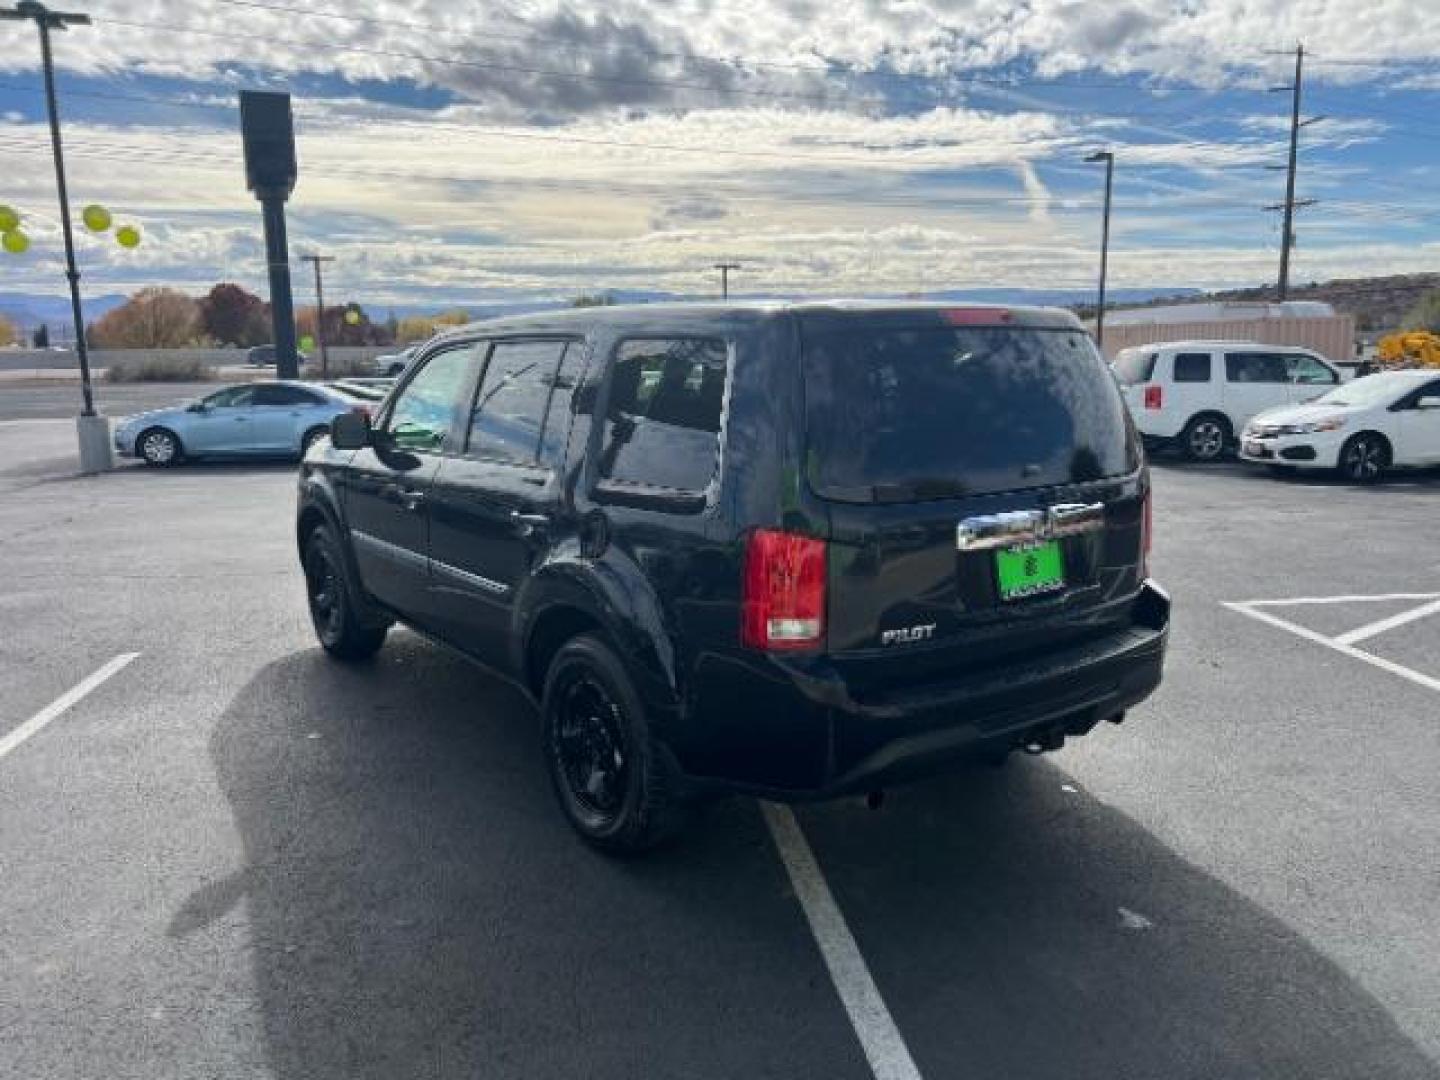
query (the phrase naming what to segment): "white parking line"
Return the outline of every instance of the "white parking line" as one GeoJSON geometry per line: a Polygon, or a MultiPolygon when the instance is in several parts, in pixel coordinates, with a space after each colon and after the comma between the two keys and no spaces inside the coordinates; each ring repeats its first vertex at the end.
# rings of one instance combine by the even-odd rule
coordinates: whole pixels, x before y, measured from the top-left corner
{"type": "Polygon", "coordinates": [[[1440,612],[1440,600],[1436,600],[1421,606],[1405,611],[1337,636],[1334,640],[1339,644],[1352,645],[1433,614],[1440,612]]]}
{"type": "Polygon", "coordinates": [[[793,812],[787,806],[761,801],[761,809],[831,977],[876,1080],[922,1080],[919,1073],[864,960],[793,812]]]}
{"type": "Polygon", "coordinates": [[[115,657],[84,680],[6,735],[0,738],[0,759],[2,759],[57,718],[138,657],[140,653],[124,653],[115,657]]]}
{"type": "Polygon", "coordinates": [[[1344,595],[1336,596],[1254,600],[1230,603],[1225,606],[1231,607],[1241,606],[1245,607],[1323,605],[1350,603],[1409,601],[1419,601],[1440,599],[1440,593],[1431,592],[1427,593],[1398,593],[1367,595],[1344,595]]]}
{"type": "MultiPolygon", "coordinates": [[[[1331,649],[1341,654],[1366,663],[1436,692],[1440,692],[1440,680],[1397,663],[1361,650],[1350,645],[1279,617],[1269,612],[1256,609],[1256,602],[1233,602],[1222,604],[1227,608],[1257,620],[1290,632],[1298,636],[1331,649]]],[[[1283,601],[1265,601],[1272,606],[1286,603],[1283,601]]],[[[1361,597],[1356,600],[1371,599],[1361,597]]]]}

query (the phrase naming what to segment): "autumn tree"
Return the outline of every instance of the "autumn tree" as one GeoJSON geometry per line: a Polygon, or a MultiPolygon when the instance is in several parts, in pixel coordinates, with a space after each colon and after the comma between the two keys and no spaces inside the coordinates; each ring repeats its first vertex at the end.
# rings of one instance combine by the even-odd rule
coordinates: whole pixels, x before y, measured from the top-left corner
{"type": "Polygon", "coordinates": [[[2,314],[0,314],[0,347],[8,346],[16,343],[19,339],[19,334],[15,324],[2,314]]]}
{"type": "Polygon", "coordinates": [[[1411,330],[1428,330],[1432,332],[1440,333],[1440,291],[1432,291],[1423,297],[1406,315],[1403,321],[1402,329],[1411,330]]]}
{"type": "MultiPolygon", "coordinates": [[[[338,306],[326,306],[324,314],[324,340],[328,346],[375,346],[393,343],[394,339],[383,323],[372,323],[360,304],[351,303],[338,306]]],[[[296,314],[297,335],[315,337],[318,345],[319,336],[316,331],[316,307],[308,306],[299,309],[296,314]]]]}
{"type": "Polygon", "coordinates": [[[200,320],[204,333],[218,343],[245,347],[267,343],[271,335],[268,307],[260,297],[235,284],[222,283],[215,285],[199,303],[200,320]]]}
{"type": "Polygon", "coordinates": [[[175,290],[153,287],[140,290],[122,305],[106,314],[94,324],[91,330],[91,340],[98,348],[178,348],[193,344],[201,329],[200,308],[195,300],[175,290]]]}

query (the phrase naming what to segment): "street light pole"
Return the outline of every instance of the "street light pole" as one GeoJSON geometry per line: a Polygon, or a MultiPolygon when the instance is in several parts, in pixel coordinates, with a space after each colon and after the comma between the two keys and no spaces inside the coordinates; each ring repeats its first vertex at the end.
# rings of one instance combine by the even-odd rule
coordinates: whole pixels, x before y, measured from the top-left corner
{"type": "Polygon", "coordinates": [[[335,257],[313,254],[302,256],[303,260],[312,263],[314,270],[317,299],[316,340],[320,351],[322,376],[328,379],[328,349],[324,327],[324,301],[321,263],[336,261],[335,257]]]}
{"type": "Polygon", "coordinates": [[[108,426],[95,410],[79,282],[80,275],[75,254],[54,78],[50,35],[52,31],[63,31],[72,25],[89,25],[91,20],[87,14],[51,11],[35,0],[23,0],[14,9],[0,9],[0,21],[34,21],[39,31],[43,73],[62,226],[77,356],[80,368],[83,408],[78,426],[82,472],[96,472],[113,466],[113,452],[109,439],[108,426]]]}
{"type": "Polygon", "coordinates": [[[1098,151],[1085,158],[1085,162],[1092,163],[1104,162],[1106,166],[1106,174],[1102,232],[1102,239],[1096,322],[1096,334],[1097,344],[1103,355],[1104,349],[1104,318],[1106,307],[1106,295],[1108,264],[1108,254],[1113,185],[1114,161],[1114,153],[1109,151],[1098,151]]]}
{"type": "Polygon", "coordinates": [[[721,271],[722,299],[728,299],[728,280],[730,271],[740,269],[740,264],[733,262],[721,262],[716,264],[715,263],[713,268],[721,271]]]}

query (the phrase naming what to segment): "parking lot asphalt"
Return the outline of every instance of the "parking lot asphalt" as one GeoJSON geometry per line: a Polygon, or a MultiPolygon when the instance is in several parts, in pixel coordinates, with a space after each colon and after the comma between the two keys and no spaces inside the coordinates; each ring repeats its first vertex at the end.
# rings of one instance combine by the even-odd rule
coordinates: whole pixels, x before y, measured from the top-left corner
{"type": "MultiPolygon", "coordinates": [[[[749,799],[716,805],[680,846],[643,860],[609,861],[572,839],[546,786],[532,710],[514,691],[449,653],[400,631],[372,666],[346,669],[323,658],[308,627],[293,549],[293,466],[196,466],[74,479],[38,467],[0,494],[4,635],[0,637],[0,1073],[30,1077],[864,1077],[873,1075],[759,807],[749,799]],[[104,665],[137,655],[59,714],[46,709],[104,665]]],[[[914,1066],[893,1077],[1440,1077],[1440,880],[1436,874],[1440,689],[1440,616],[1416,618],[1354,646],[1422,677],[1418,682],[1325,644],[1440,594],[1440,551],[1431,543],[1440,479],[1425,475],[1362,491],[1320,481],[1280,482],[1234,465],[1200,468],[1157,466],[1155,573],[1177,599],[1167,682],[1151,703],[1058,753],[895,789],[878,811],[855,799],[797,809],[797,821],[914,1066]],[[1399,595],[1407,598],[1236,608],[1226,604],[1399,595]]],[[[11,464],[64,430],[0,424],[11,464]]]]}

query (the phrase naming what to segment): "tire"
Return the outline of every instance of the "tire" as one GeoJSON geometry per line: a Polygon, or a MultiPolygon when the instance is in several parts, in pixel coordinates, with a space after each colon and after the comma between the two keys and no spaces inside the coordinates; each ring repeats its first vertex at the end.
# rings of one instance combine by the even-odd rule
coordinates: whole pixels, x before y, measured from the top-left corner
{"type": "Polygon", "coordinates": [[[145,430],[137,437],[135,445],[137,455],[150,467],[169,467],[179,464],[184,458],[183,447],[178,437],[167,429],[158,427],[145,430]]]}
{"type": "Polygon", "coordinates": [[[1202,414],[1191,419],[1182,430],[1179,441],[1185,455],[1189,460],[1196,462],[1212,462],[1220,459],[1231,440],[1232,434],[1228,420],[1215,414],[1202,414]]]}
{"type": "Polygon", "coordinates": [[[384,644],[388,627],[367,625],[361,618],[354,602],[355,591],[341,549],[330,528],[321,525],[310,533],[305,546],[303,563],[306,586],[307,604],[318,640],[328,654],[343,661],[359,661],[372,657],[384,644]]]}
{"type": "Polygon", "coordinates": [[[300,457],[304,458],[316,441],[329,435],[329,428],[325,426],[317,426],[305,432],[301,442],[300,457]]]}
{"type": "Polygon", "coordinates": [[[1353,483],[1362,484],[1374,483],[1382,477],[1390,462],[1390,447],[1384,437],[1372,432],[1361,432],[1347,440],[1340,452],[1337,470],[1343,478],[1353,483]]]}
{"type": "Polygon", "coordinates": [[[557,653],[546,676],[541,708],[547,767],[564,815],[579,835],[595,848],[610,854],[634,854],[651,849],[679,835],[688,821],[689,807],[678,793],[673,764],[652,733],[643,704],[620,660],[600,637],[586,633],[567,642],[557,653]]]}

